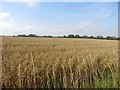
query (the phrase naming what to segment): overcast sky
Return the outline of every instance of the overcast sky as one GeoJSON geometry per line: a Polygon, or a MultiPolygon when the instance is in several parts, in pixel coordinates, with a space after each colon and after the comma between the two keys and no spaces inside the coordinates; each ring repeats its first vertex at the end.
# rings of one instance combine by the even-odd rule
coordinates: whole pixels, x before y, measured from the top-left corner
{"type": "Polygon", "coordinates": [[[0,3],[0,34],[5,35],[11,35],[24,34],[28,34],[33,33],[39,35],[52,35],[56,36],[61,35],[75,34],[84,35],[92,35],[96,36],[99,35],[106,36],[110,35],[113,36],[117,36],[118,32],[118,3],[116,2],[4,2],[0,3]]]}

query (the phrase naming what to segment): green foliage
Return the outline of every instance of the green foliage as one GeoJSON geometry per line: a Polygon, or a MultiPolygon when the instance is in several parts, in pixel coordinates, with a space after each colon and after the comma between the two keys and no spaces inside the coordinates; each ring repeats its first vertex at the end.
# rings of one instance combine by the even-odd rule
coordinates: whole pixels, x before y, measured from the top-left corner
{"type": "MultiPolygon", "coordinates": [[[[81,36],[77,34],[75,36],[74,34],[70,34],[67,36],[64,35],[64,36],[57,36],[56,38],[90,38],[90,39],[107,39],[107,40],[120,40],[120,37],[115,37],[115,36],[107,36],[107,37],[103,37],[103,36],[96,36],[96,37],[95,36],[87,36],[88,35],[81,36]]],[[[46,35],[46,36],[39,36],[35,34],[29,34],[30,35],[20,34],[20,35],[17,35],[18,37],[42,37],[42,38],[53,38],[53,36],[50,35],[46,35]]],[[[15,35],[12,36],[15,37],[15,35]]],[[[55,38],[55,37],[54,38],[55,38]]]]}
{"type": "Polygon", "coordinates": [[[69,38],[74,38],[74,35],[73,34],[69,34],[68,37],[69,38]]]}
{"type": "Polygon", "coordinates": [[[77,34],[76,36],[75,34],[75,38],[79,38],[81,37],[77,34]]]}

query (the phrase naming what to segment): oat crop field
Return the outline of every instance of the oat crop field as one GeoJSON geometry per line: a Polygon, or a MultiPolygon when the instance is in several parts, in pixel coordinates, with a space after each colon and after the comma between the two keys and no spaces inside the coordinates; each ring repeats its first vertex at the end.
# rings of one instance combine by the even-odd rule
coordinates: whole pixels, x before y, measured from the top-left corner
{"type": "Polygon", "coordinates": [[[40,38],[20,37],[2,37],[2,84],[3,88],[106,88],[110,87],[112,88],[119,87],[118,66],[118,41],[116,40],[105,40],[91,39],[69,38],[40,38]]]}

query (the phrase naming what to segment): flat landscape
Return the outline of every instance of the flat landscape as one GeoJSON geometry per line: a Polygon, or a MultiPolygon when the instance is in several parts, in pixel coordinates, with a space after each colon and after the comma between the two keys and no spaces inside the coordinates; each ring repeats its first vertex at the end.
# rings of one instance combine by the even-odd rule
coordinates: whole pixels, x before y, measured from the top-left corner
{"type": "Polygon", "coordinates": [[[116,40],[109,40],[91,39],[69,38],[40,38],[20,37],[3,37],[2,40],[3,40],[2,44],[3,48],[2,55],[2,77],[3,87],[6,88],[11,88],[9,87],[16,88],[25,88],[23,87],[32,88],[80,88],[101,87],[105,88],[109,87],[118,87],[119,80],[118,77],[118,41],[116,40]]]}

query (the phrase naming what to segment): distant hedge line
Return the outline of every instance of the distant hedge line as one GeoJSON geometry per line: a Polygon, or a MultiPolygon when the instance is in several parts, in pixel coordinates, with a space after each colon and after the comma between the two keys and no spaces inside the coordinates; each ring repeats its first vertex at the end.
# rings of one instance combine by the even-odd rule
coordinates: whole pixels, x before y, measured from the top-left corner
{"type": "Polygon", "coordinates": [[[102,37],[104,36],[95,36],[97,37],[93,36],[86,36],[88,35],[81,36],[77,34],[78,35],[70,34],[66,36],[55,36],[57,37],[49,35],[44,36],[40,36],[35,34],[24,35],[26,34],[21,34],[13,37],[35,37],[48,38],[83,38],[96,39],[102,39],[115,40],[120,40],[120,37],[110,36],[102,37]]]}

